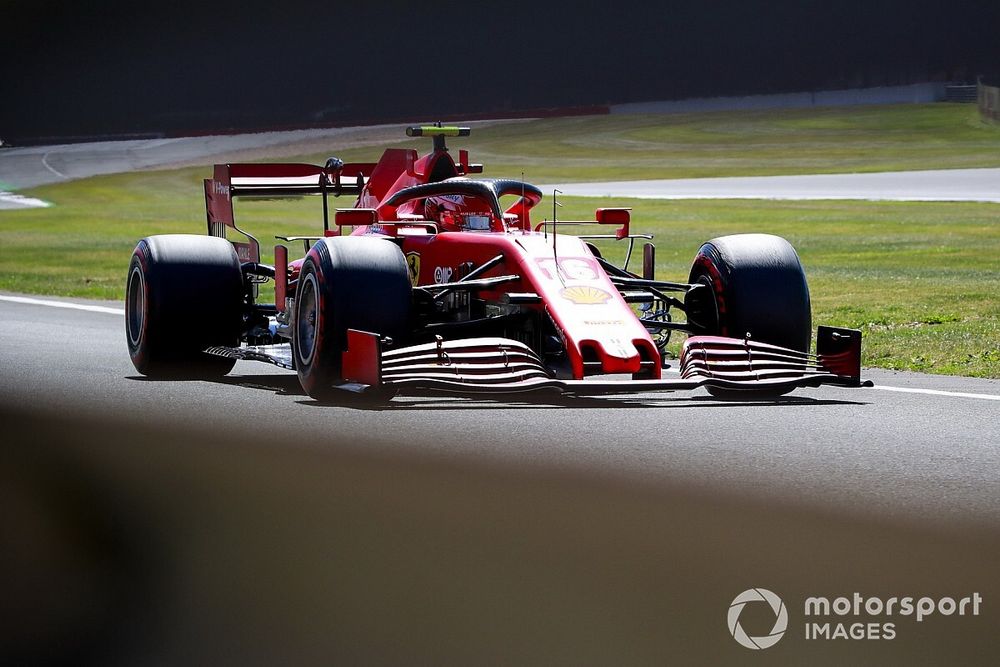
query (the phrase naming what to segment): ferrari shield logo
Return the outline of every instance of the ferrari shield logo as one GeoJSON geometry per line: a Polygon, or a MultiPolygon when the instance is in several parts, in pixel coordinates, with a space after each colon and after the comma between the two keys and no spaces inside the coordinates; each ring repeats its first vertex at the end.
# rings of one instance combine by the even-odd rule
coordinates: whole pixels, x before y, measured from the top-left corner
{"type": "Polygon", "coordinates": [[[420,254],[416,252],[411,252],[406,254],[406,261],[409,273],[411,284],[415,286],[418,282],[420,274],[420,254]]]}

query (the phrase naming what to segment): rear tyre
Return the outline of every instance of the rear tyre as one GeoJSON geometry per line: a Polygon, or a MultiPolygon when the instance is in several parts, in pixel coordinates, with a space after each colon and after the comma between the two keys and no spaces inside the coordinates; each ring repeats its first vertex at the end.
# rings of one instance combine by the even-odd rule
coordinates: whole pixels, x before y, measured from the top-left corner
{"type": "Polygon", "coordinates": [[[126,340],[132,364],[140,374],[154,378],[169,377],[213,378],[223,376],[233,368],[235,360],[205,354],[203,350],[212,346],[233,346],[238,345],[242,319],[243,283],[239,260],[233,246],[224,239],[206,236],[176,234],[152,236],[141,240],[134,250],[129,267],[126,288],[126,340]]]}
{"type": "Polygon", "coordinates": [[[320,239],[311,249],[302,266],[296,294],[292,341],[294,360],[302,388],[314,399],[327,400],[343,394],[333,387],[342,382],[341,358],[346,346],[347,329],[354,329],[399,339],[407,334],[411,301],[411,285],[405,257],[397,245],[382,239],[349,236],[320,239]]]}
{"type": "MultiPolygon", "coordinates": [[[[743,234],[716,238],[705,243],[696,255],[690,273],[689,284],[705,284],[708,288],[689,293],[685,303],[695,335],[715,335],[743,338],[749,334],[752,340],[773,344],[808,353],[811,337],[811,307],[806,277],[794,248],[784,238],[763,234],[743,234]]],[[[788,391],[734,391],[709,388],[711,394],[723,396],[778,395],[788,391]]]]}

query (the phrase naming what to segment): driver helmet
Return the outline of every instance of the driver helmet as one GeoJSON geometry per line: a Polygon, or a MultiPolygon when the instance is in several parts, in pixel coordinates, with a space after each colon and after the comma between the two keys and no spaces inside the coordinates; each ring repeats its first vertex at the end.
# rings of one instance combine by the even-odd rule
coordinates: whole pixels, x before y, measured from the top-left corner
{"type": "Polygon", "coordinates": [[[487,231],[491,229],[492,214],[489,205],[480,198],[458,194],[432,196],[424,200],[424,214],[426,219],[436,222],[445,230],[452,231],[468,230],[477,231],[487,231]]]}

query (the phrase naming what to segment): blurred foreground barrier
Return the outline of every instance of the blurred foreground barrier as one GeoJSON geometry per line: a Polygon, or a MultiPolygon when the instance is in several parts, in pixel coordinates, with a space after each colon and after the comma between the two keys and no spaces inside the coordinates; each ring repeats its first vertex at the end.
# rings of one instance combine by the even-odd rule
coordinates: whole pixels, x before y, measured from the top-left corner
{"type": "MultiPolygon", "coordinates": [[[[250,434],[0,409],[5,434],[0,461],[1,664],[439,665],[452,664],[741,664],[757,658],[769,664],[989,664],[1000,651],[998,632],[1000,540],[996,526],[918,525],[839,516],[777,502],[770,504],[699,489],[651,487],[554,471],[522,470],[424,456],[386,457],[328,442],[283,446],[253,444],[250,434]],[[983,597],[980,614],[859,619],[894,623],[894,639],[805,639],[804,601],[811,596],[966,596],[975,591],[983,597]],[[729,609],[737,595],[756,586],[774,592],[787,607],[787,631],[772,647],[759,651],[743,648],[730,634],[729,609]]],[[[758,638],[774,629],[776,615],[752,592],[738,620],[742,632],[758,638]]],[[[852,614],[826,620],[856,624],[852,614]]]]}

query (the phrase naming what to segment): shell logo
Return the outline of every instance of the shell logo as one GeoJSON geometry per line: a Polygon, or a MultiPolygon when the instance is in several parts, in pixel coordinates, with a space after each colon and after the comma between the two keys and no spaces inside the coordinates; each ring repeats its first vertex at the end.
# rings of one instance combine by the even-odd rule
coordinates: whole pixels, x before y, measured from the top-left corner
{"type": "Polygon", "coordinates": [[[585,305],[601,304],[605,303],[610,299],[612,295],[606,291],[596,287],[590,286],[573,286],[564,288],[559,292],[560,296],[576,304],[585,305]]]}

